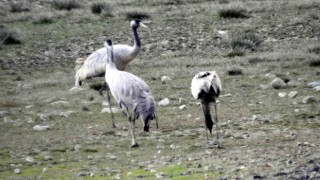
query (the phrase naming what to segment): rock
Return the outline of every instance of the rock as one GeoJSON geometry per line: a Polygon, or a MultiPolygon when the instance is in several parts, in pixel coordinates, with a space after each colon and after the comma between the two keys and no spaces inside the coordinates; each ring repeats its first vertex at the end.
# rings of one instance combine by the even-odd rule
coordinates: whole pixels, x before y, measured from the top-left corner
{"type": "Polygon", "coordinates": [[[163,84],[168,83],[166,82],[173,80],[168,76],[163,76],[162,75],[161,80],[163,84]]]}
{"type": "Polygon", "coordinates": [[[88,172],[80,172],[76,174],[78,175],[76,176],[80,177],[89,176],[91,174],[88,172]]]}
{"type": "Polygon", "coordinates": [[[289,91],[288,97],[293,98],[295,98],[298,94],[298,92],[296,91],[291,91],[290,93],[289,91]]]}
{"type": "Polygon", "coordinates": [[[28,156],[25,158],[27,162],[33,163],[35,161],[33,157],[29,156],[28,156]]]}
{"type": "Polygon", "coordinates": [[[315,81],[308,83],[309,88],[310,87],[313,87],[320,86],[320,81],[315,81]]]}
{"type": "Polygon", "coordinates": [[[118,158],[116,156],[112,155],[111,154],[108,158],[111,160],[116,160],[118,158]]]}
{"type": "Polygon", "coordinates": [[[279,92],[278,95],[280,97],[286,97],[287,95],[287,93],[285,92],[279,92]]]}
{"type": "Polygon", "coordinates": [[[270,84],[270,86],[274,88],[275,89],[280,89],[285,87],[286,85],[286,84],[283,80],[279,78],[275,78],[270,84]]]}
{"type": "Polygon", "coordinates": [[[67,118],[72,114],[76,112],[74,111],[73,111],[69,110],[71,111],[62,112],[61,111],[59,115],[63,117],[67,118]]]}
{"type": "Polygon", "coordinates": [[[182,176],[186,176],[191,175],[191,171],[186,171],[179,174],[182,176]]]}
{"type": "Polygon", "coordinates": [[[183,105],[179,106],[179,109],[182,110],[186,109],[186,105],[183,105]]]}
{"type": "Polygon", "coordinates": [[[155,174],[156,178],[161,178],[165,177],[165,174],[162,172],[157,173],[155,174]]]}
{"type": "Polygon", "coordinates": [[[78,145],[75,145],[74,149],[75,151],[79,151],[82,147],[80,144],[76,144],[78,145]]]}
{"type": "Polygon", "coordinates": [[[320,91],[320,84],[319,86],[315,86],[313,89],[316,91],[320,91]]]}
{"type": "Polygon", "coordinates": [[[158,104],[160,106],[168,106],[170,104],[170,100],[167,98],[165,98],[161,100],[158,104]]]}
{"type": "Polygon", "coordinates": [[[19,168],[15,168],[17,169],[14,169],[14,173],[17,174],[21,174],[21,170],[19,168]]]}
{"type": "Polygon", "coordinates": [[[48,170],[45,166],[42,170],[42,173],[44,173],[48,171],[48,170]]]}
{"type": "Polygon", "coordinates": [[[252,121],[256,121],[258,119],[257,115],[253,115],[252,117],[252,121]]]}
{"type": "Polygon", "coordinates": [[[303,98],[302,103],[307,104],[317,102],[317,100],[315,96],[307,96],[303,98]]]}
{"type": "Polygon", "coordinates": [[[46,161],[48,161],[52,160],[52,157],[48,155],[47,155],[42,158],[46,161]]]}
{"type": "Polygon", "coordinates": [[[49,120],[49,116],[47,114],[43,113],[39,113],[38,115],[41,120],[45,121],[49,120]]]}
{"type": "MultiPolygon", "coordinates": [[[[117,107],[112,107],[111,109],[112,113],[118,113],[122,112],[122,109],[121,109],[117,107]]],[[[111,113],[110,110],[109,106],[108,108],[103,108],[101,112],[102,113],[111,113]]]]}
{"type": "Polygon", "coordinates": [[[49,104],[51,105],[64,105],[69,104],[69,102],[61,100],[62,101],[56,101],[49,104]]]}
{"type": "Polygon", "coordinates": [[[50,128],[50,126],[48,125],[37,125],[32,128],[37,131],[43,131],[51,129],[50,128]]]}

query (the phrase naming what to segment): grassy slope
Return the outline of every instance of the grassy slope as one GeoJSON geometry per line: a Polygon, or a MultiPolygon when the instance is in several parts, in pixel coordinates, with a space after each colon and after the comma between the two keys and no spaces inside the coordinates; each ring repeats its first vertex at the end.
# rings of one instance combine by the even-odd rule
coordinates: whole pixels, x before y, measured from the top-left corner
{"type": "MultiPolygon", "coordinates": [[[[319,3],[315,1],[245,1],[235,6],[246,7],[249,18],[239,19],[224,19],[217,16],[218,9],[227,6],[214,1],[202,1],[198,2],[190,0],[186,3],[170,3],[174,1],[122,1],[114,4],[113,18],[94,15],[90,12],[90,5],[83,3],[83,8],[65,12],[54,10],[48,3],[44,3],[42,8],[31,3],[32,10],[21,14],[7,12],[0,22],[6,26],[16,28],[21,35],[22,44],[5,46],[0,49],[1,70],[0,107],[2,121],[0,123],[0,177],[5,178],[13,176],[72,179],[80,172],[93,172],[96,178],[112,178],[117,176],[119,169],[122,178],[130,179],[142,175],[152,178],[160,172],[177,179],[181,178],[250,177],[256,173],[269,177],[283,167],[291,170],[310,159],[319,161],[319,145],[316,141],[319,137],[319,104],[301,104],[303,96],[313,95],[320,99],[319,93],[305,86],[308,82],[319,80],[319,68],[309,66],[310,60],[319,60],[319,56],[307,50],[319,44],[319,3]],[[129,139],[126,122],[122,115],[117,115],[117,129],[110,128],[109,116],[100,112],[102,99],[85,84],[84,91],[73,93],[68,91],[73,85],[73,63],[76,58],[82,57],[100,47],[105,37],[111,37],[115,43],[132,44],[129,21],[125,19],[125,12],[140,10],[151,15],[148,25],[150,30],[139,29],[143,44],[142,52],[127,70],[145,79],[151,88],[157,102],[167,96],[171,101],[171,105],[167,107],[158,107],[161,125],[160,130],[151,132],[148,136],[138,135],[137,139],[141,147],[137,149],[128,149],[129,139]],[[220,99],[219,112],[225,149],[219,150],[205,148],[205,135],[201,110],[191,96],[189,89],[191,79],[196,72],[213,69],[217,70],[223,82],[223,95],[232,94],[220,99]],[[225,57],[231,50],[226,39],[219,36],[217,30],[227,30],[230,35],[252,30],[265,41],[254,51],[247,50],[244,56],[231,58],[225,57]],[[296,87],[291,87],[281,90],[263,89],[259,86],[267,84],[273,79],[265,77],[266,72],[282,77],[287,76],[301,84],[296,87]],[[32,18],[37,12],[48,12],[53,14],[53,24],[33,24],[32,18]],[[280,91],[289,92],[296,89],[300,94],[294,99],[277,97],[280,91]],[[36,132],[31,128],[37,124],[51,125],[52,129],[44,132],[36,132]],[[243,70],[243,76],[228,76],[228,69],[239,68],[243,70]],[[170,76],[173,81],[163,85],[158,78],[164,75],[170,76]],[[187,110],[178,110],[180,97],[187,106],[187,110]],[[179,174],[191,169],[198,169],[192,172],[192,176],[183,176],[179,174]],[[309,147],[297,146],[297,142],[308,142],[314,145],[309,147]],[[39,113],[49,114],[48,121],[40,120],[39,113]],[[35,158],[35,163],[29,163],[24,160],[27,155],[35,158]],[[50,104],[60,100],[69,102],[61,106],[50,104]],[[22,174],[13,174],[14,168],[21,168],[22,174]],[[76,144],[83,146],[78,152],[74,148],[76,144]],[[53,158],[47,161],[43,160],[47,154],[53,158]],[[259,116],[257,121],[251,121],[253,115],[259,116]],[[61,112],[72,112],[67,118],[61,112]],[[293,164],[285,163],[291,156],[293,164]],[[41,173],[44,166],[49,170],[45,173],[41,173]],[[203,167],[197,168],[196,163],[201,163],[203,167]],[[13,121],[5,123],[4,117],[13,121]],[[290,134],[299,134],[294,139],[290,134]],[[83,111],[85,106],[90,111],[83,111]],[[158,145],[165,149],[157,149],[158,145]],[[117,156],[115,160],[109,156],[117,156]]],[[[88,84],[101,82],[101,79],[87,81],[88,84]]]]}

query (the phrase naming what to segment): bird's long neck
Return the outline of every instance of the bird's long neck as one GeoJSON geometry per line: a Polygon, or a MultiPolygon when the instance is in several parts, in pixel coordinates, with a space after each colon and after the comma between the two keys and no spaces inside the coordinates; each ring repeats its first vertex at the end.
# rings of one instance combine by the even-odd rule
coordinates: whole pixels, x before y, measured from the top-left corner
{"type": "MultiPolygon", "coordinates": [[[[107,60],[106,69],[114,69],[116,70],[115,62],[114,61],[113,48],[111,47],[112,48],[107,48],[107,60]]],[[[106,72],[108,72],[107,70],[106,72]]]]}
{"type": "Polygon", "coordinates": [[[141,45],[141,42],[137,31],[137,27],[134,27],[132,28],[134,40],[134,45],[135,49],[140,49],[141,45]]]}

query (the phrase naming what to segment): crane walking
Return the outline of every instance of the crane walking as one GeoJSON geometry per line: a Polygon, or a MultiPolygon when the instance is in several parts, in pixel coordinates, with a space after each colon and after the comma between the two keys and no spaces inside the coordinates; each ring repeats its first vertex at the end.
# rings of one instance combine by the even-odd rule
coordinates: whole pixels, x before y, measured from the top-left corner
{"type": "Polygon", "coordinates": [[[156,126],[158,129],[158,122],[155,104],[154,99],[151,94],[149,86],[140,78],[130,73],[124,71],[120,71],[116,68],[113,50],[112,42],[109,38],[105,43],[107,51],[107,62],[105,74],[105,80],[108,85],[112,95],[116,101],[123,110],[127,117],[129,122],[131,135],[132,139],[131,147],[139,147],[135,140],[134,132],[135,126],[135,120],[140,117],[141,117],[144,126],[143,131],[148,132],[149,131],[150,121],[156,119],[156,126]]]}
{"type": "Polygon", "coordinates": [[[217,108],[216,103],[222,89],[221,82],[220,78],[219,77],[215,71],[203,71],[205,72],[200,72],[195,75],[192,80],[191,87],[191,92],[194,98],[200,101],[203,111],[205,119],[205,124],[207,139],[207,143],[209,146],[208,131],[208,129],[210,133],[212,136],[212,130],[214,123],[216,126],[216,139],[217,147],[221,147],[219,145],[219,136],[218,121],[217,108]],[[214,104],[215,112],[215,120],[213,121],[211,116],[210,109],[210,104],[212,103],[214,104]]]}
{"type": "MultiPolygon", "coordinates": [[[[75,68],[76,72],[75,77],[75,87],[80,87],[83,81],[90,78],[97,77],[104,77],[106,69],[106,63],[107,49],[104,47],[95,51],[85,59],[86,58],[79,58],[75,61],[76,65],[75,68]]],[[[121,44],[114,45],[114,50],[113,48],[114,55],[115,65],[117,69],[122,71],[126,69],[127,64],[133,60],[139,53],[141,48],[141,42],[137,30],[140,26],[147,28],[140,20],[136,19],[131,21],[130,25],[131,25],[133,33],[134,45],[132,46],[121,44]]],[[[107,90],[107,98],[111,114],[112,122],[112,126],[115,127],[114,118],[111,108],[110,98],[108,85],[104,83],[102,87],[98,90],[101,96],[103,90],[107,90]]]]}

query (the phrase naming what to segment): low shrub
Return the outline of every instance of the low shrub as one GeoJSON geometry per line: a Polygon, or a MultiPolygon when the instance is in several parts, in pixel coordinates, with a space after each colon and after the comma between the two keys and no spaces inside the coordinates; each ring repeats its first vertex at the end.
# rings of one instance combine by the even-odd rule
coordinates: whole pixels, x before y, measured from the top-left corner
{"type": "Polygon", "coordinates": [[[80,1],[74,0],[53,0],[52,3],[52,5],[55,9],[60,10],[67,10],[69,11],[76,8],[80,8],[81,6],[79,2],[80,1]]]}

